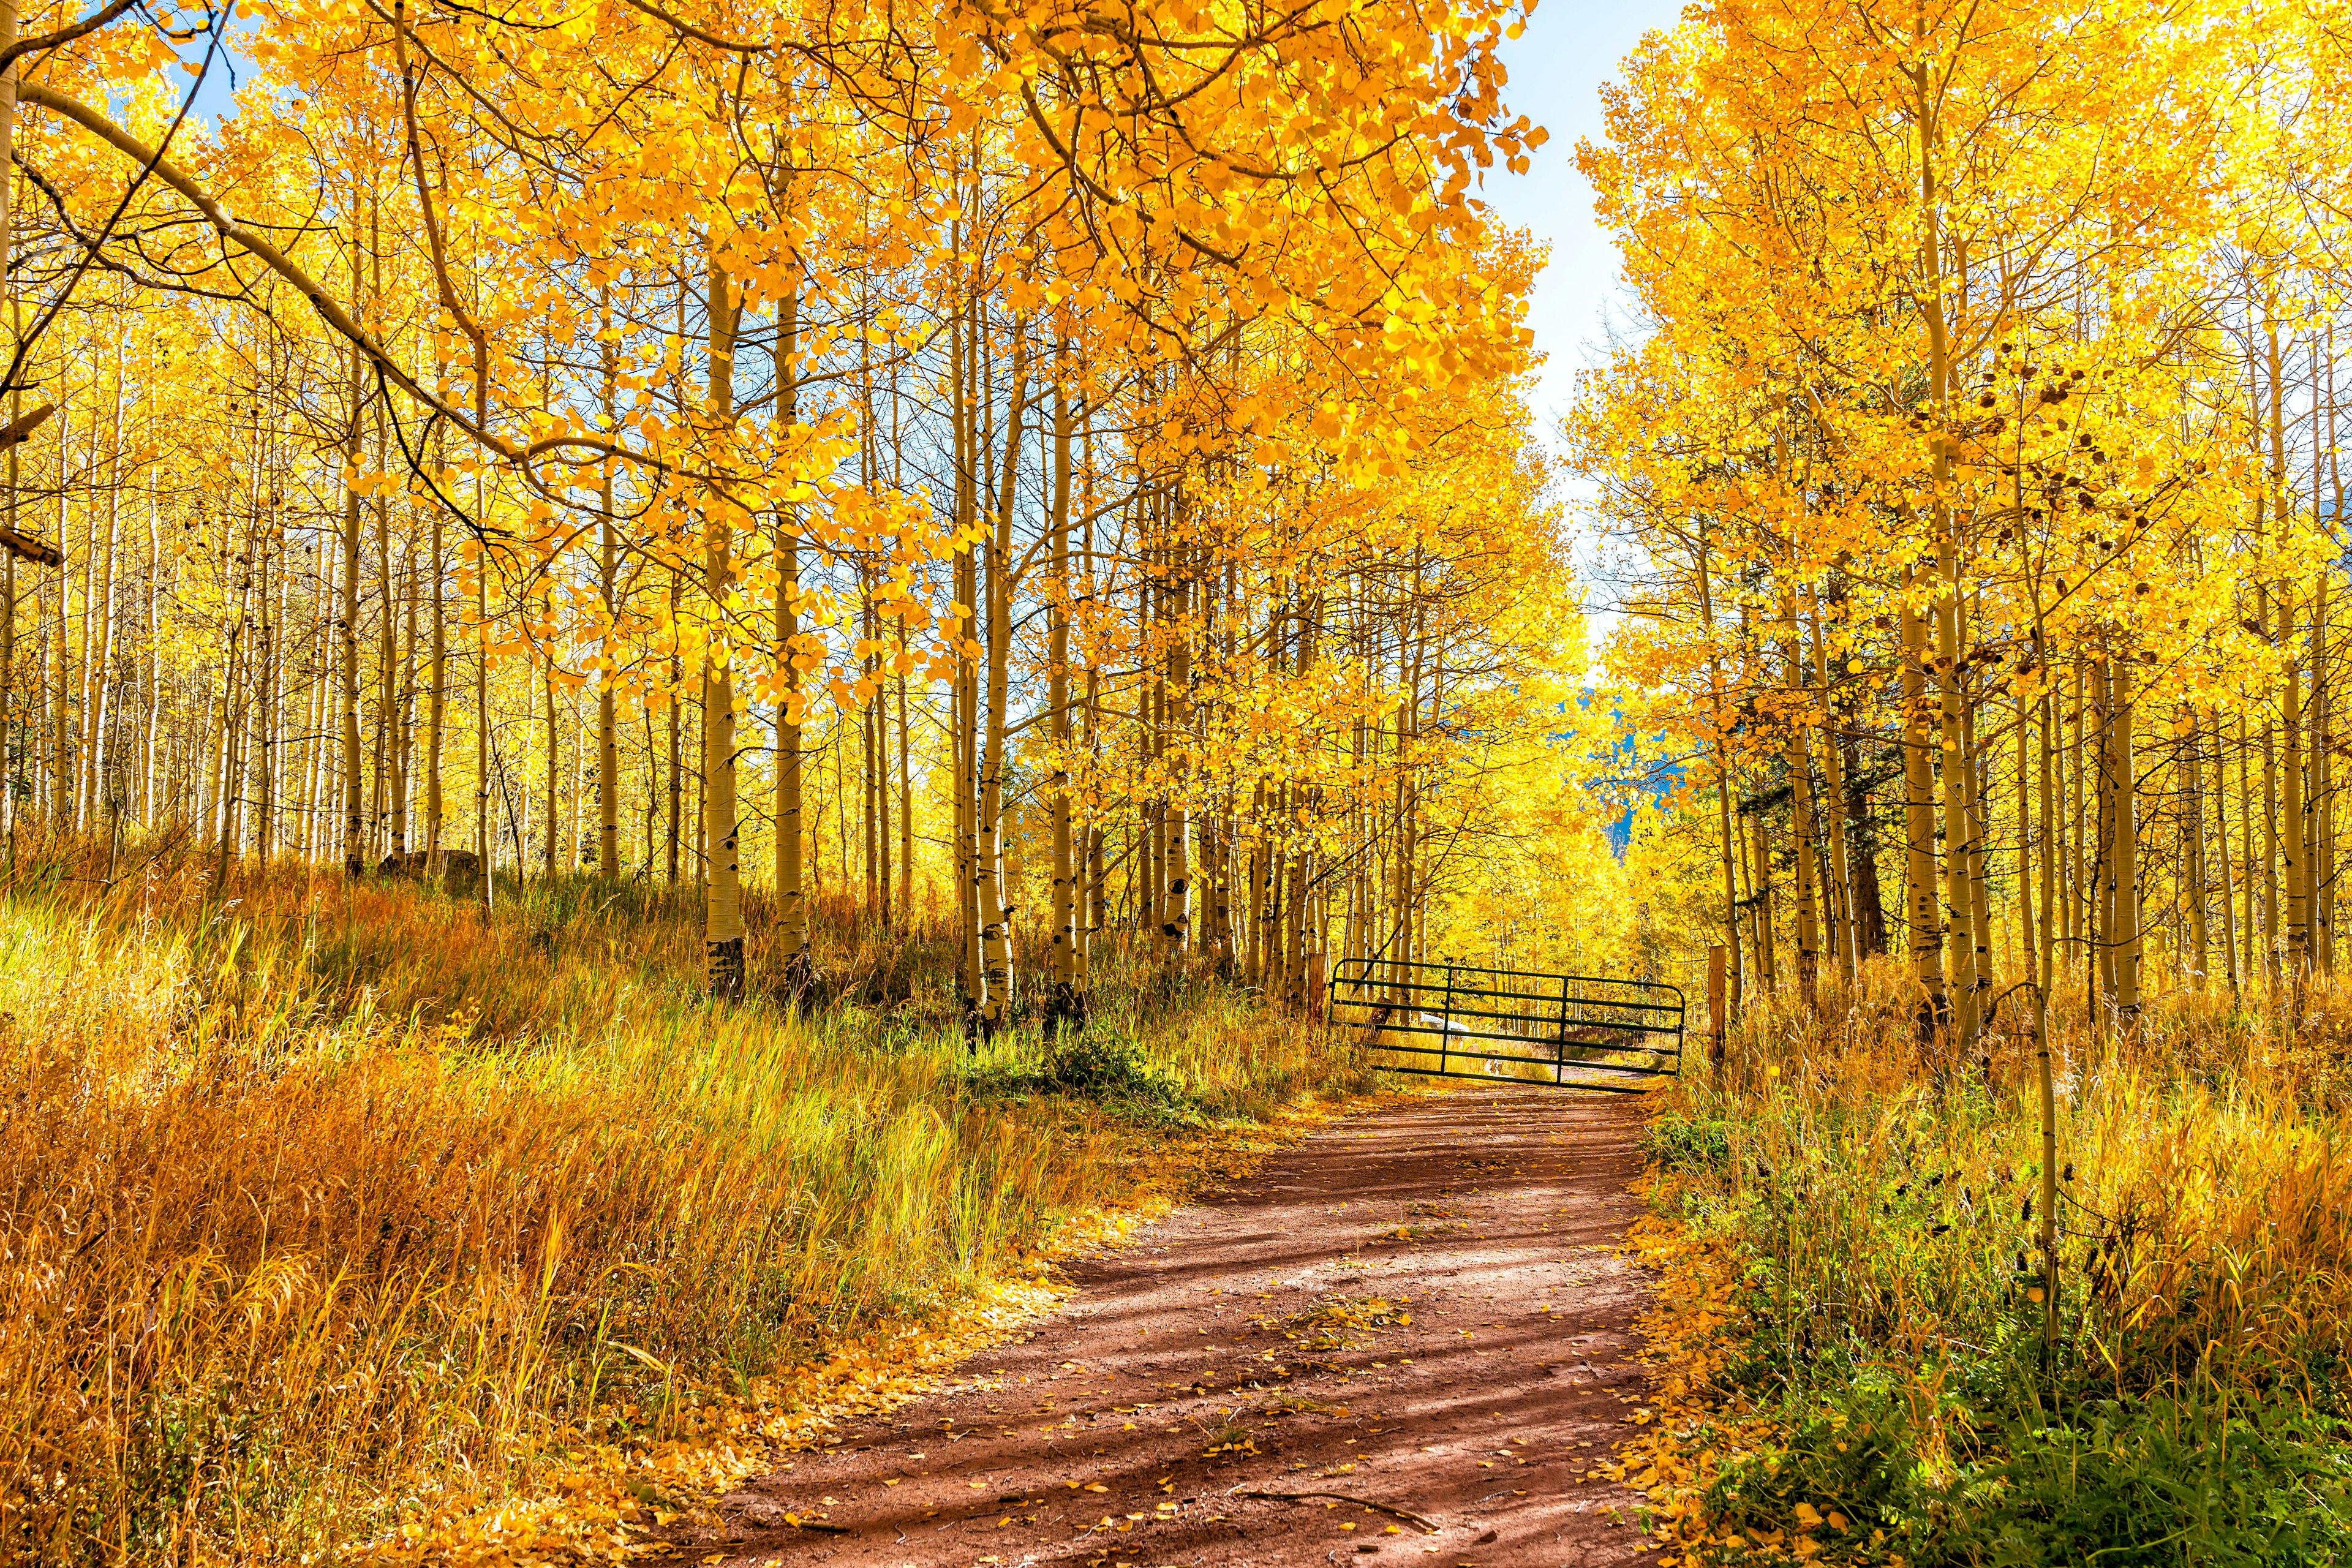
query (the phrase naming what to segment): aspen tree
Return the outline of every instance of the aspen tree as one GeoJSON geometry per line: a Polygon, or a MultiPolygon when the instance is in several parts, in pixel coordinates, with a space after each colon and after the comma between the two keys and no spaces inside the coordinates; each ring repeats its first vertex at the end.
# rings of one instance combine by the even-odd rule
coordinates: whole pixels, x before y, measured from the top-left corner
{"type": "MultiPolygon", "coordinates": [[[[338,629],[341,660],[344,824],[343,862],[347,876],[359,877],[365,869],[364,819],[361,772],[360,671],[358,647],[362,499],[359,489],[362,407],[362,365],[356,344],[347,353],[347,400],[342,457],[345,470],[342,488],[341,616],[338,629]]],[[[350,239],[350,280],[354,298],[358,296],[361,264],[361,238],[354,211],[350,239]]]]}
{"type": "Polygon", "coordinates": [[[1707,666],[1710,702],[1709,724],[1716,774],[1725,940],[1729,951],[1728,1016],[1736,1020],[1740,1015],[1748,946],[1740,941],[1739,896],[1736,879],[1732,783],[1729,768],[1728,722],[1721,657],[1716,647],[1716,621],[1707,541],[1708,519],[1699,519],[1695,552],[1696,574],[1702,625],[1709,645],[1707,666]]]}
{"type": "MultiPolygon", "coordinates": [[[[702,830],[709,889],[705,932],[708,990],[714,998],[737,1002],[745,995],[745,963],[738,844],[733,653],[726,607],[734,581],[731,500],[714,488],[703,515],[705,584],[710,616],[702,656],[702,830]]],[[[718,257],[719,237],[713,233],[708,275],[709,384],[708,417],[722,462],[731,458],[734,429],[734,357],[740,295],[718,257]]]]}
{"type": "Polygon", "coordinates": [[[1923,995],[1916,1024],[1921,1047],[1939,1046],[1951,1023],[1943,962],[1943,925],[1938,912],[1933,792],[1927,724],[1926,638],[1918,613],[1913,606],[1914,572],[1906,568],[1899,610],[1902,654],[1903,738],[1906,789],[1906,908],[1908,914],[1906,942],[1923,995]]]}
{"type": "Polygon", "coordinates": [[[1842,985],[1850,992],[1856,979],[1858,958],[1846,806],[1847,786],[1837,728],[1836,688],[1830,672],[1820,587],[1815,584],[1811,594],[1815,686],[1821,693],[1824,786],[1828,805],[1825,813],[1829,832],[1829,872],[1826,910],[1842,985]]]}
{"type": "Polygon", "coordinates": [[[2116,953],[2116,1006],[2118,1016],[2127,1026],[2137,1022],[2141,1004],[2141,964],[2143,953],[2139,842],[2136,778],[2135,704],[2128,662],[2118,659],[2111,676],[2114,706],[2113,749],[2116,761],[2115,781],[2116,852],[2114,930],[2110,938],[2116,953]]]}
{"type": "MultiPolygon", "coordinates": [[[[0,816],[8,837],[10,872],[15,870],[19,814],[14,784],[23,758],[17,737],[17,623],[19,605],[16,552],[12,548],[0,563],[0,816]]],[[[0,293],[5,293],[11,326],[11,365],[22,356],[24,341],[23,306],[16,280],[14,212],[19,60],[12,58],[0,70],[0,293]]],[[[21,538],[21,441],[8,447],[6,525],[12,538],[21,538]]],[[[0,55],[14,49],[18,41],[20,22],[17,0],[0,0],[0,55]]],[[[10,424],[23,418],[23,388],[12,375],[7,389],[10,424]]]]}
{"type": "MultiPolygon", "coordinates": [[[[777,511],[772,543],[776,563],[773,614],[779,687],[776,707],[775,884],[783,984],[789,991],[801,992],[812,983],[806,891],[803,882],[803,727],[801,714],[804,699],[799,661],[800,521],[789,502],[777,511]]],[[[788,281],[778,302],[773,353],[777,422],[789,452],[799,424],[799,289],[797,277],[788,281]]]]}
{"type": "Polygon", "coordinates": [[[982,1034],[992,1036],[1010,1023],[1013,954],[1010,910],[1006,905],[1002,837],[1007,742],[1007,691],[1011,666],[1013,511],[1029,386],[1026,336],[1017,318],[1012,324],[1011,384],[998,491],[992,498],[984,550],[985,647],[987,692],[984,732],[975,736],[982,745],[975,838],[975,895],[978,900],[983,991],[980,1021],[982,1034]]]}
{"type": "MultiPolygon", "coordinates": [[[[621,539],[618,521],[614,514],[614,459],[606,455],[598,459],[597,587],[602,616],[599,642],[603,665],[597,683],[597,792],[598,812],[597,867],[599,878],[610,880],[620,873],[619,812],[621,791],[616,684],[620,608],[617,591],[621,539]]],[[[598,345],[602,425],[608,433],[618,428],[617,390],[618,359],[608,289],[600,291],[598,345]]],[[[780,378],[779,404],[783,401],[780,378]]]]}
{"type": "Polygon", "coordinates": [[[977,437],[973,392],[978,359],[971,296],[962,292],[961,259],[958,257],[958,310],[950,321],[950,369],[957,549],[953,574],[954,633],[958,655],[952,679],[950,723],[955,882],[958,895],[956,935],[968,1040],[976,1048],[988,1000],[982,942],[979,826],[974,791],[979,771],[979,667],[972,656],[979,626],[980,564],[977,437]]]}
{"type": "MultiPolygon", "coordinates": [[[[2266,790],[2276,778],[2277,879],[2284,883],[2284,948],[2273,961],[2282,964],[2289,1005],[2299,1011],[2310,967],[2310,903],[2305,814],[2300,666],[2294,624],[2295,595],[2292,583],[2282,581],[2258,589],[2269,601],[2273,645],[2285,656],[2279,678],[2277,742],[2273,751],[2270,727],[2265,727],[2266,790]]],[[[2267,416],[2269,442],[2265,509],[2283,534],[2287,516],[2286,468],[2284,407],[2286,391],[2277,323],[2275,271],[2264,279],[2263,300],[2263,366],[2269,391],[2267,416]]]]}
{"type": "Polygon", "coordinates": [[[433,510],[430,540],[431,606],[425,752],[426,828],[426,875],[436,880],[443,875],[446,810],[443,766],[447,715],[448,666],[446,573],[443,566],[445,542],[443,511],[437,507],[433,510]]]}
{"type": "Polygon", "coordinates": [[[1057,342],[1054,393],[1051,516],[1052,545],[1047,703],[1056,759],[1051,783],[1053,879],[1052,939],[1052,995],[1046,1011],[1050,1027],[1084,1023],[1086,1012],[1078,964],[1076,863],[1074,856],[1072,800],[1068,755],[1073,734],[1069,675],[1071,603],[1074,595],[1069,545],[1073,410],[1066,345],[1057,342]]]}

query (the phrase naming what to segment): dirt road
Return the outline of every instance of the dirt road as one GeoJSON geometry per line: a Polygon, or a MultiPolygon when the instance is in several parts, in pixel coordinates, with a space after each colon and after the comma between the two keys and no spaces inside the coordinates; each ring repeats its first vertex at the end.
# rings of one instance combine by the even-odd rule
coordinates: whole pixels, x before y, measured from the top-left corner
{"type": "Polygon", "coordinates": [[[1638,1106],[1614,1097],[1500,1088],[1447,1094],[1333,1124],[1236,1187],[1169,1216],[1115,1256],[1073,1268],[1077,1295],[1027,1340],[974,1359],[960,1391],[921,1403],[793,1462],[725,1500],[726,1528],[678,1542],[688,1562],[877,1568],[914,1565],[1280,1565],[1352,1562],[1571,1568],[1637,1560],[1633,1495],[1591,1474],[1633,1429],[1643,1385],[1630,1327],[1646,1289],[1638,1270],[1611,1249],[1633,1215],[1638,1106]]]}

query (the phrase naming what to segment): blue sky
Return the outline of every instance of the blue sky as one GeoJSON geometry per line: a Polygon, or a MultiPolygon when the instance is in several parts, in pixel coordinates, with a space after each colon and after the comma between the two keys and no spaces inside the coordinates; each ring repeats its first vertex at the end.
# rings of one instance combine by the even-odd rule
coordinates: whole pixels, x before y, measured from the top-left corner
{"type": "MultiPolygon", "coordinates": [[[[1576,372],[1601,360],[1612,320],[1622,321],[1622,292],[1614,249],[1592,214],[1591,191],[1573,164],[1578,140],[1602,136],[1600,89],[1646,32],[1673,26],[1681,17],[1681,0],[1542,0],[1520,38],[1505,46],[1506,102],[1550,132],[1525,176],[1492,175],[1481,194],[1506,223],[1529,231],[1549,247],[1549,262],[1537,280],[1529,315],[1538,350],[1546,356],[1534,398],[1538,439],[1556,444],[1559,424],[1570,403],[1576,372]]],[[[1595,675],[1612,624],[1609,606],[1613,596],[1588,532],[1576,523],[1575,513],[1582,487],[1570,480],[1562,487],[1577,537],[1572,551],[1587,614],[1589,646],[1595,675]]]]}
{"type": "Polygon", "coordinates": [[[1492,178],[1482,194],[1504,220],[1550,244],[1550,261],[1536,287],[1530,320],[1538,348],[1549,355],[1536,410],[1548,436],[1568,406],[1574,370],[1591,362],[1604,340],[1609,315],[1617,310],[1618,279],[1613,251],[1592,216],[1590,189],[1573,166],[1575,143],[1601,133],[1600,89],[1645,32],[1674,25],[1680,16],[1680,0],[1543,0],[1520,39],[1505,46],[1506,102],[1550,132],[1549,142],[1533,153],[1528,176],[1492,178]]]}

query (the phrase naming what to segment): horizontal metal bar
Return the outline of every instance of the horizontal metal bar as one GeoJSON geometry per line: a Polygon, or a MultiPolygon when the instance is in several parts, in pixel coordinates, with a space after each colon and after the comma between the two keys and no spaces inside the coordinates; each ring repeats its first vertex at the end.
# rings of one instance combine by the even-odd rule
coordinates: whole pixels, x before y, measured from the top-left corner
{"type": "Polygon", "coordinates": [[[1334,983],[1334,996],[1351,1005],[1408,1006],[1425,1011],[1443,1011],[1449,998],[1454,1011],[1461,1014],[1468,1004],[1503,1002],[1529,1002],[1554,1015],[1564,1005],[1572,1010],[1615,1010],[1680,1016],[1687,1011],[1681,1002],[1649,1002],[1622,999],[1455,990],[1450,993],[1442,987],[1395,986],[1386,983],[1346,981],[1334,983]]]}
{"type": "MultiPolygon", "coordinates": [[[[1529,1018],[1523,1015],[1496,1010],[1463,1007],[1458,1002],[1452,1009],[1425,1006],[1402,1010],[1422,1015],[1446,1015],[1454,1019],[1487,1019],[1540,1026],[1555,1032],[1563,1025],[1570,1028],[1580,1026],[1643,1028],[1675,1027],[1677,1024],[1653,1024],[1635,1019],[1575,1015],[1566,1017],[1529,1018]]],[[[1374,1005],[1351,997],[1334,998],[1337,1005],[1362,1007],[1374,1005]]],[[[1679,1009],[1651,1010],[1657,1016],[1680,1019],[1679,1009]]]]}
{"type": "Polygon", "coordinates": [[[1382,1067],[1377,1069],[1412,1075],[1484,1082],[1493,1085],[1565,1089],[1585,1089],[1593,1091],[1629,1094],[1655,1093],[1659,1090],[1629,1085],[1595,1082],[1548,1082],[1528,1079],[1500,1079],[1489,1075],[1399,1066],[1382,1067]]]}
{"type": "Polygon", "coordinates": [[[1450,1007],[1442,996],[1414,996],[1411,999],[1333,990],[1330,1004],[1400,1013],[1448,1013],[1455,1018],[1507,1018],[1512,1022],[1559,1027],[1560,1023],[1633,1024],[1651,1018],[1685,1019],[1687,1012],[1678,1006],[1650,1006],[1641,1002],[1591,1002],[1570,1008],[1562,1019],[1558,996],[1543,1013],[1525,1013],[1517,1009],[1465,1005],[1465,1002],[1494,1002],[1494,996],[1454,996],[1450,1007]]]}
{"type": "Polygon", "coordinates": [[[1537,971],[1516,971],[1462,964],[1343,959],[1333,969],[1333,979],[1371,979],[1379,969],[1401,969],[1443,974],[1466,975],[1487,974],[1524,981],[1557,983],[1563,980],[1575,984],[1664,992],[1683,997],[1680,988],[1668,983],[1633,980],[1622,977],[1553,973],[1537,971]],[[1350,976],[1349,971],[1360,971],[1360,975],[1350,976]]]}
{"type": "MultiPolygon", "coordinates": [[[[1559,1025],[1547,1020],[1544,1031],[1538,1034],[1507,1033],[1463,1028],[1447,1029],[1407,1019],[1379,1020],[1376,1016],[1359,1019],[1337,1020],[1343,1027],[1377,1027],[1383,1031],[1443,1035],[1463,1039],[1496,1039],[1526,1043],[1563,1044],[1571,1047],[1583,1043],[1573,1039],[1562,1040],[1559,1025]]],[[[1682,1035],[1685,1031],[1680,1023],[1657,1025],[1610,1020],[1586,1019],[1569,1021],[1569,1027],[1644,1035],[1682,1035]]],[[[1351,1007],[1364,1005],[1339,998],[1334,1005],[1338,1007],[1351,1007]]]]}
{"type": "Polygon", "coordinates": [[[1549,1061],[1565,1059],[1568,1052],[1632,1052],[1648,1055],[1678,1057],[1684,1053],[1680,1040],[1672,1047],[1641,1042],[1584,1041],[1568,1043],[1564,1047],[1547,1042],[1530,1042],[1514,1037],[1452,1035],[1435,1029],[1392,1027],[1380,1033],[1452,1040],[1455,1044],[1449,1047],[1429,1047],[1384,1046],[1373,1041],[1364,1048],[1379,1049],[1389,1048],[1422,1050],[1436,1055],[1449,1049],[1457,1054],[1506,1059],[1507,1051],[1483,1048],[1489,1046],[1525,1047],[1531,1044],[1551,1046],[1542,1057],[1524,1059],[1549,1061]]]}
{"type": "MultiPolygon", "coordinates": [[[[1520,1058],[1480,1052],[1445,1052],[1429,1048],[1405,1046],[1371,1047],[1409,1056],[1444,1058],[1456,1056],[1466,1061],[1495,1061],[1538,1068],[1607,1072],[1633,1076],[1676,1076],[1678,1068],[1638,1066],[1584,1059],[1561,1060],[1520,1058]]],[[[1667,1053],[1650,1053],[1662,1056],[1667,1053]]]]}
{"type": "Polygon", "coordinates": [[[1503,980],[1541,985],[1541,989],[1526,989],[1522,985],[1478,984],[1456,975],[1449,985],[1440,979],[1345,973],[1332,975],[1332,983],[1358,988],[1435,993],[1450,990],[1458,994],[1503,994],[1556,1003],[1561,999],[1563,989],[1570,986],[1570,998],[1623,1005],[1683,1005],[1685,994],[1674,986],[1545,975],[1499,976],[1503,980]],[[1648,1001],[1648,997],[1670,997],[1673,1001],[1648,1001]]]}

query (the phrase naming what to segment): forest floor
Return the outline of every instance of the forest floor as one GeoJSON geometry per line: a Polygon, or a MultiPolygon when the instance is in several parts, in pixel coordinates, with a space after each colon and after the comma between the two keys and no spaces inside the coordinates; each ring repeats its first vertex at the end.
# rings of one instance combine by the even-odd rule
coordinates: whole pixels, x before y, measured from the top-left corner
{"type": "Polygon", "coordinates": [[[716,1524],[676,1528],[669,1538],[686,1561],[751,1568],[823,1562],[830,1568],[1084,1563],[1116,1568],[1394,1561],[1496,1568],[1624,1563],[1647,1550],[1633,1511],[1640,1499],[1601,1473],[1649,1415],[1633,1321],[1648,1299],[1647,1276],[1619,1249],[1642,1202],[1626,1186],[1639,1171],[1637,1102],[1504,1088],[1430,1096],[1332,1123],[1241,1181],[1170,1214],[1117,1251],[1071,1263],[1067,1305],[1015,1342],[971,1358],[948,1390],[838,1435],[723,1499],[716,1524]]]}

